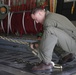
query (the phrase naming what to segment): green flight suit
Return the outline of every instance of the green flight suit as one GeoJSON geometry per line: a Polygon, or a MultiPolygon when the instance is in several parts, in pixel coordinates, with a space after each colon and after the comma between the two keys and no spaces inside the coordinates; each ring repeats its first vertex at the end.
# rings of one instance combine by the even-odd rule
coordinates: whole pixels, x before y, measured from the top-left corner
{"type": "Polygon", "coordinates": [[[66,51],[71,53],[75,53],[76,55],[76,27],[70,22],[72,21],[68,21],[70,20],[66,18],[66,17],[56,13],[52,13],[48,11],[46,13],[46,17],[43,24],[44,30],[44,31],[41,42],[40,41],[40,46],[38,52],[38,57],[46,63],[51,63],[53,51],[56,45],[60,46],[62,49],[66,51]]]}

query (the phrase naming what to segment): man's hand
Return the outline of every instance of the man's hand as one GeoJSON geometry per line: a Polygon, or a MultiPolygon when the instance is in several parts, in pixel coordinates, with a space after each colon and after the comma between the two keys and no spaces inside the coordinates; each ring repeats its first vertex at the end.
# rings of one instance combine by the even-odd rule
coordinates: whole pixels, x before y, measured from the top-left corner
{"type": "Polygon", "coordinates": [[[39,44],[37,43],[31,43],[30,45],[31,49],[37,49],[39,46],[39,44]]]}

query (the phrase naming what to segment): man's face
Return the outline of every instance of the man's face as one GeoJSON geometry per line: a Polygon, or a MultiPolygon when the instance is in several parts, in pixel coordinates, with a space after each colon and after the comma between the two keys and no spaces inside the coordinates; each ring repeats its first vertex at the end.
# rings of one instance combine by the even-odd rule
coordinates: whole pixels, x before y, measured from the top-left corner
{"type": "Polygon", "coordinates": [[[41,11],[36,12],[35,14],[31,14],[32,19],[35,20],[36,23],[41,23],[42,24],[44,20],[45,16],[45,12],[41,11]]]}

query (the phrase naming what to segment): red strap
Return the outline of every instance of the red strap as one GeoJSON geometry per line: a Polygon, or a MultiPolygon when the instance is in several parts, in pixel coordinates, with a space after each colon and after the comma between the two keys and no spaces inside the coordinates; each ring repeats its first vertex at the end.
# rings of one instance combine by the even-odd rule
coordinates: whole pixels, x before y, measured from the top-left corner
{"type": "Polygon", "coordinates": [[[50,0],[50,11],[53,12],[53,0],[50,0]]]}

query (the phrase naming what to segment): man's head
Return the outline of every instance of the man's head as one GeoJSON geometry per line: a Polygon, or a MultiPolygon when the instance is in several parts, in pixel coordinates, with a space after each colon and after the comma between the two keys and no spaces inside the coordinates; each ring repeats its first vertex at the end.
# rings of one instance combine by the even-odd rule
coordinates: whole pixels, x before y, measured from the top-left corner
{"type": "Polygon", "coordinates": [[[34,10],[33,8],[31,15],[32,19],[36,21],[36,23],[41,23],[42,24],[45,18],[45,10],[41,8],[35,8],[34,10]]]}

